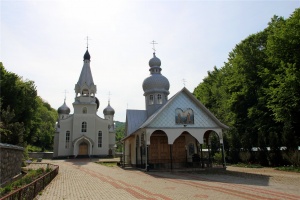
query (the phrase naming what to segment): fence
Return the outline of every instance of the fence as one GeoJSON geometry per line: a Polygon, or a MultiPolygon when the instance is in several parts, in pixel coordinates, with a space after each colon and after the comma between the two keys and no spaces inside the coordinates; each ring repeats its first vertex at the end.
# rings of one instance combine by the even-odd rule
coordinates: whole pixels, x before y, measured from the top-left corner
{"type": "MultiPolygon", "coordinates": [[[[50,164],[45,164],[47,167],[51,169],[52,170],[41,177],[37,179],[33,182],[1,198],[1,200],[19,200],[23,199],[28,200],[34,199],[40,191],[41,191],[55,178],[58,173],[59,169],[59,166],[50,164]]],[[[34,164],[33,162],[31,165],[34,164]]]]}
{"type": "MultiPolygon", "coordinates": [[[[225,167],[221,164],[217,164],[215,160],[213,158],[207,159],[209,158],[198,159],[194,159],[194,158],[190,161],[186,160],[184,161],[180,160],[173,158],[175,159],[149,159],[147,163],[148,167],[147,165],[148,170],[158,170],[171,169],[169,170],[176,169],[187,169],[208,168],[222,168],[225,167]]],[[[146,161],[144,160],[136,159],[137,163],[135,164],[129,164],[131,163],[130,156],[125,156],[120,157],[120,165],[123,167],[133,167],[146,169],[146,161]],[[125,157],[126,162],[124,161],[124,157],[125,157]]]]}

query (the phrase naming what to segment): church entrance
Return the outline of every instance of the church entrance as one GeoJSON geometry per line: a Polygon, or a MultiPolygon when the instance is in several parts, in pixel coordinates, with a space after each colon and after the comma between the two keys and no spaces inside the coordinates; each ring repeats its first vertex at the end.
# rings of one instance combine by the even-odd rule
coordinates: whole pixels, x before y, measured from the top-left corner
{"type": "Polygon", "coordinates": [[[186,140],[184,135],[181,135],[174,141],[172,151],[172,159],[174,163],[185,163],[187,159],[187,153],[186,144],[186,140]]]}
{"type": "Polygon", "coordinates": [[[82,142],[81,144],[80,142],[79,149],[79,154],[77,155],[88,155],[88,144],[86,142],[82,142]]]}
{"type": "Polygon", "coordinates": [[[149,155],[149,163],[154,164],[158,164],[169,163],[170,161],[170,147],[168,144],[168,140],[167,136],[164,132],[160,131],[157,131],[153,133],[150,138],[149,155]]]}

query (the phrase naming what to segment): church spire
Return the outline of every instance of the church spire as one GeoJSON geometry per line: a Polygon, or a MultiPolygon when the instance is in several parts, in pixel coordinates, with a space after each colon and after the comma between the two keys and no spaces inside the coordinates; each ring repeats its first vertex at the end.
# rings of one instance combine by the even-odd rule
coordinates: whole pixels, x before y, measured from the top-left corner
{"type": "Polygon", "coordinates": [[[94,85],[93,78],[90,66],[90,55],[87,49],[84,55],[84,64],[81,71],[79,79],[76,85],[75,86],[75,91],[77,97],[78,95],[79,94],[85,96],[94,96],[96,92],[96,85],[94,85]]]}

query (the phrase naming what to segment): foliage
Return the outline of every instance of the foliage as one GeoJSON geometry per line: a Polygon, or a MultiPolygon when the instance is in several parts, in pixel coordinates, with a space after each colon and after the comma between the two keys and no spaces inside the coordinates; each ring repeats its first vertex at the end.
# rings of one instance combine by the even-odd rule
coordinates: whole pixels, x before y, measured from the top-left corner
{"type": "Polygon", "coordinates": [[[122,152],[123,148],[123,146],[121,142],[121,139],[123,139],[125,134],[125,123],[116,121],[116,141],[117,147],[116,151],[118,152],[122,152]]]}
{"type": "Polygon", "coordinates": [[[218,152],[214,154],[213,159],[216,163],[221,164],[223,163],[222,154],[222,152],[218,152]]]}
{"type": "Polygon", "coordinates": [[[109,167],[116,167],[117,165],[117,163],[115,162],[97,162],[95,163],[99,164],[109,167]]]}
{"type": "Polygon", "coordinates": [[[228,61],[220,68],[214,67],[203,80],[195,89],[193,93],[196,97],[224,123],[230,127],[224,138],[225,148],[227,154],[230,161],[237,163],[241,160],[239,153],[241,149],[251,152],[253,147],[259,147],[261,150],[256,158],[250,157],[263,165],[275,165],[282,164],[283,160],[280,155],[280,147],[284,146],[291,150],[296,150],[300,142],[300,48],[300,7],[294,11],[294,13],[287,19],[276,16],[273,17],[267,27],[262,31],[249,36],[238,44],[235,47],[229,54],[228,61]],[[270,153],[266,148],[270,147],[270,153]]]}
{"type": "Polygon", "coordinates": [[[236,163],[238,164],[230,165],[234,167],[238,167],[253,168],[263,168],[261,165],[257,164],[250,164],[240,163],[236,163]]]}
{"type": "Polygon", "coordinates": [[[27,144],[26,150],[29,152],[42,152],[42,148],[37,146],[34,146],[29,144],[28,146],[27,144]]]}
{"type": "Polygon", "coordinates": [[[37,91],[33,81],[27,80],[23,80],[23,78],[11,72],[6,71],[2,63],[0,62],[1,77],[0,81],[1,93],[1,100],[0,104],[1,108],[0,134],[0,142],[4,143],[8,143],[25,147],[28,144],[34,145],[42,148],[42,150],[48,149],[52,149],[53,141],[54,126],[57,118],[57,112],[50,105],[37,95],[37,91]]]}
{"type": "Polygon", "coordinates": [[[43,174],[45,173],[45,170],[42,168],[40,168],[36,170],[29,170],[27,174],[23,177],[22,178],[7,185],[3,188],[0,188],[0,197],[5,195],[13,190],[15,190],[24,186],[32,182],[38,178],[43,174]]]}
{"type": "Polygon", "coordinates": [[[300,168],[299,167],[289,166],[283,166],[281,167],[277,167],[275,168],[276,170],[285,171],[295,172],[300,173],[300,168]]]}

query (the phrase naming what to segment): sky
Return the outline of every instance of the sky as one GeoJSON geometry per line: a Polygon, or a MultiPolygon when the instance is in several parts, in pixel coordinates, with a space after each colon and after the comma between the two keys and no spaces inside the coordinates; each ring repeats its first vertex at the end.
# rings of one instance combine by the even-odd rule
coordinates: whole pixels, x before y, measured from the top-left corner
{"type": "Polygon", "coordinates": [[[288,18],[296,8],[300,8],[300,0],[286,1],[242,1],[238,0],[226,1],[220,1],[147,0],[123,1],[111,0],[107,1],[101,0],[46,0],[0,0],[1,11],[0,60],[8,71],[15,73],[27,80],[34,81],[39,95],[55,109],[62,105],[65,97],[72,114],[75,95],[74,89],[79,77],[83,64],[83,56],[86,50],[87,42],[86,37],[90,38],[87,45],[91,56],[91,66],[94,82],[97,86],[97,92],[96,96],[100,101],[98,115],[103,118],[103,109],[107,106],[109,97],[111,106],[115,109],[114,120],[124,122],[126,119],[126,109],[145,110],[145,103],[142,86],[143,80],[150,75],[148,62],[153,56],[153,48],[151,41],[156,41],[155,49],[156,55],[161,61],[162,74],[170,81],[170,98],[185,86],[191,93],[215,66],[221,68],[235,46],[248,36],[263,30],[274,15],[281,16],[288,18]]]}

